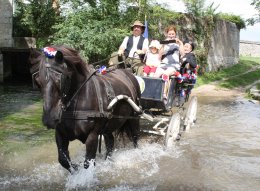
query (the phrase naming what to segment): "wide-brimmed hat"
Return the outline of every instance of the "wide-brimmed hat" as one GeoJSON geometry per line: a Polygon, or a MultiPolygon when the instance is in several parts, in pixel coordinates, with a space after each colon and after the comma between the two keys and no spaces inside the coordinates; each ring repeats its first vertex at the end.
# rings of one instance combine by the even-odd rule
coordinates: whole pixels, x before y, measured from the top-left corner
{"type": "Polygon", "coordinates": [[[150,48],[153,47],[154,47],[159,50],[160,48],[160,42],[157,40],[152,40],[149,46],[150,48]]]}
{"type": "Polygon", "coordinates": [[[132,26],[131,24],[131,30],[133,30],[133,27],[136,26],[141,26],[143,29],[144,31],[145,27],[141,21],[137,20],[137,22],[136,20],[132,26]]]}

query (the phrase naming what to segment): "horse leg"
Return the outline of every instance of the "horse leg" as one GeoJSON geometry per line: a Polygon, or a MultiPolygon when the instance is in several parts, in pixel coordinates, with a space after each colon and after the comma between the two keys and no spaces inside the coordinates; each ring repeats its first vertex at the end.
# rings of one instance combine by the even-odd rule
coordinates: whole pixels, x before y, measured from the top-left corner
{"type": "Polygon", "coordinates": [[[114,137],[112,133],[108,133],[103,135],[105,140],[106,150],[106,158],[105,156],[106,160],[108,156],[109,158],[112,154],[114,147],[114,137]]]}
{"type": "Polygon", "coordinates": [[[61,165],[71,173],[72,173],[72,169],[77,170],[77,166],[75,164],[71,164],[71,162],[68,149],[69,144],[69,140],[67,139],[65,139],[61,136],[59,131],[57,130],[56,129],[55,134],[56,141],[58,152],[58,160],[61,165]]]}
{"type": "Polygon", "coordinates": [[[95,159],[97,150],[98,142],[98,136],[97,132],[93,131],[91,131],[85,143],[86,148],[86,152],[84,164],[84,168],[88,169],[89,165],[90,160],[95,159]]]}
{"type": "Polygon", "coordinates": [[[140,128],[139,119],[130,119],[126,122],[129,126],[130,130],[130,132],[128,131],[126,132],[131,133],[127,136],[130,136],[132,139],[134,147],[137,148],[138,146],[138,141],[140,134],[140,128]]]}

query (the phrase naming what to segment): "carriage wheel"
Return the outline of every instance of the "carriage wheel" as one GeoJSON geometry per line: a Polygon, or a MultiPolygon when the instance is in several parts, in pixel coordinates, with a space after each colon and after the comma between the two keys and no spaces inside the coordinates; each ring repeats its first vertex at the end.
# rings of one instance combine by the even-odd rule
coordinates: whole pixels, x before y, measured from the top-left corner
{"type": "Polygon", "coordinates": [[[180,131],[180,115],[181,114],[177,113],[173,115],[172,115],[167,131],[166,135],[165,136],[165,143],[164,143],[166,147],[169,147],[173,145],[174,141],[179,139],[180,133],[179,135],[180,131]]]}
{"type": "Polygon", "coordinates": [[[191,99],[191,100],[188,107],[184,121],[184,128],[187,132],[191,127],[196,121],[197,109],[197,97],[195,96],[194,95],[191,99]]]}

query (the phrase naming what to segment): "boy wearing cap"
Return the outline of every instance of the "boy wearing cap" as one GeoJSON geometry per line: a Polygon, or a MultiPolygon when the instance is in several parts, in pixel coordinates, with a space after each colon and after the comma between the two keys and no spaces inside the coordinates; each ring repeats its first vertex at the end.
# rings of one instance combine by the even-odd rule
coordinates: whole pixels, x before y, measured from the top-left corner
{"type": "Polygon", "coordinates": [[[144,67],[144,71],[143,75],[153,77],[155,73],[158,66],[160,65],[161,61],[159,52],[160,48],[160,42],[157,40],[152,40],[149,47],[149,51],[146,54],[146,62],[144,67]]]}
{"type": "Polygon", "coordinates": [[[144,55],[148,49],[148,43],[149,45],[148,39],[145,39],[142,34],[143,34],[145,27],[140,21],[135,21],[133,25],[131,26],[132,34],[132,35],[125,37],[122,43],[119,48],[118,53],[119,57],[120,56],[124,55],[126,59],[125,61],[126,65],[130,65],[133,69],[135,74],[140,75],[144,74],[143,73],[143,69],[144,65],[142,57],[140,57],[140,55],[144,55]]]}
{"type": "MultiPolygon", "coordinates": [[[[184,47],[183,45],[184,54],[181,58],[182,63],[180,71],[183,78],[183,79],[187,79],[190,80],[191,83],[194,84],[196,83],[197,73],[197,69],[198,65],[197,64],[195,55],[193,52],[193,51],[195,47],[194,43],[191,41],[187,40],[185,41],[184,42],[184,47]]],[[[185,94],[190,94],[191,90],[192,90],[193,86],[188,86],[187,91],[186,89],[185,94]]]]}
{"type": "Polygon", "coordinates": [[[180,69],[182,75],[186,73],[186,74],[190,72],[195,72],[197,65],[196,58],[193,52],[193,51],[195,47],[194,43],[191,41],[187,40],[182,44],[184,44],[183,48],[184,52],[184,54],[181,58],[182,63],[181,67],[181,71],[180,69]]]}

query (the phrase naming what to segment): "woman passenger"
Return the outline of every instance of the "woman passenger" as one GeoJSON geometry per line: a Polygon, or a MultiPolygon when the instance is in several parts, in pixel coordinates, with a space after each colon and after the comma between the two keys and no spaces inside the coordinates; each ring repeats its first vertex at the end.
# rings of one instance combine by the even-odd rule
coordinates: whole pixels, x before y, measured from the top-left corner
{"type": "Polygon", "coordinates": [[[162,46],[160,50],[160,54],[162,58],[162,62],[160,66],[156,69],[155,77],[161,77],[166,81],[168,81],[169,77],[169,76],[174,75],[179,69],[180,71],[180,52],[182,55],[183,49],[183,42],[176,37],[176,28],[174,25],[170,25],[165,29],[166,37],[165,41],[163,41],[162,46]]]}

